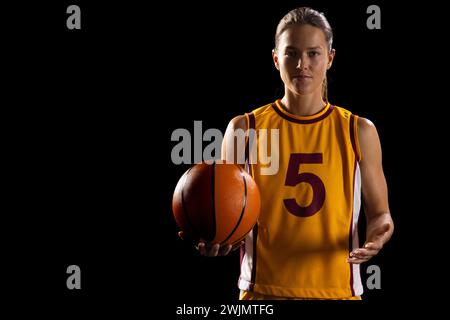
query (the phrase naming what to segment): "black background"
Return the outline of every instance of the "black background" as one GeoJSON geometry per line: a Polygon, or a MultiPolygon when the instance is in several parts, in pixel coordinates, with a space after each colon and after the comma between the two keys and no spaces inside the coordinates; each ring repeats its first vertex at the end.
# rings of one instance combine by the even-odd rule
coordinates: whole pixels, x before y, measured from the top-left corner
{"type": "MultiPolygon", "coordinates": [[[[310,6],[325,13],[334,30],[335,62],[328,75],[330,101],[374,122],[378,129],[383,148],[383,163],[389,187],[390,207],[396,227],[394,236],[378,256],[361,268],[364,280],[367,265],[378,264],[382,272],[382,290],[365,290],[361,306],[381,310],[386,306],[418,307],[435,298],[434,289],[442,280],[432,278],[444,270],[434,267],[436,227],[442,218],[441,205],[444,196],[436,186],[439,176],[433,165],[444,167],[438,146],[446,138],[439,120],[444,101],[438,88],[444,57],[437,7],[429,15],[423,6],[406,3],[391,4],[385,1],[358,1],[342,4],[330,1],[269,1],[264,3],[236,1],[141,4],[137,2],[82,1],[78,0],[13,5],[4,10],[5,54],[4,115],[5,205],[5,242],[4,281],[12,298],[22,301],[46,301],[39,307],[61,307],[72,312],[89,309],[112,314],[120,308],[151,314],[157,310],[166,318],[175,317],[175,307],[184,304],[228,303],[237,301],[238,253],[213,259],[201,257],[191,245],[178,239],[176,226],[171,214],[171,197],[178,178],[190,165],[173,165],[169,154],[176,143],[170,140],[173,130],[184,127],[193,133],[194,120],[203,120],[203,130],[216,127],[224,132],[229,119],[281,97],[282,84],[270,58],[277,21],[286,13],[297,6],[310,6]],[[82,273],[82,290],[68,290],[66,286],[66,268],[72,264],[80,265],[82,273]],[[381,6],[382,30],[368,30],[366,9],[371,3],[381,6]],[[81,7],[82,30],[68,30],[66,9],[72,3],[81,7]]],[[[280,312],[289,313],[300,305],[309,312],[324,311],[321,305],[280,304],[280,312]]],[[[338,310],[348,304],[331,304],[328,310],[338,310]]]]}

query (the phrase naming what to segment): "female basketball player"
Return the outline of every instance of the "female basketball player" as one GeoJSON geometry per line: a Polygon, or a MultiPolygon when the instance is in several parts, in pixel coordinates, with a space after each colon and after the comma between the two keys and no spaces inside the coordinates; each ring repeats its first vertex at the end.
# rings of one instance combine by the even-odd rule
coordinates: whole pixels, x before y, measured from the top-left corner
{"type": "MultiPolygon", "coordinates": [[[[259,186],[261,194],[261,213],[257,224],[241,248],[241,275],[239,279],[240,299],[360,299],[362,288],[358,265],[378,254],[393,232],[393,223],[389,210],[386,182],[382,167],[380,141],[374,124],[328,102],[326,72],[331,68],[335,54],[332,44],[333,34],[330,26],[323,14],[309,8],[298,8],[288,13],[278,24],[275,39],[275,47],[272,52],[274,64],[279,72],[285,88],[284,96],[279,100],[231,120],[226,132],[222,148],[222,155],[225,160],[232,145],[234,149],[234,130],[260,129],[279,130],[279,169],[276,174],[263,175],[260,163],[247,164],[247,168],[259,186]],[[357,231],[361,189],[367,218],[367,234],[364,245],[360,249],[357,231]]],[[[200,253],[207,256],[227,255],[232,248],[200,242],[198,246],[200,253]]],[[[262,140],[257,136],[256,144],[259,149],[262,140]]]]}

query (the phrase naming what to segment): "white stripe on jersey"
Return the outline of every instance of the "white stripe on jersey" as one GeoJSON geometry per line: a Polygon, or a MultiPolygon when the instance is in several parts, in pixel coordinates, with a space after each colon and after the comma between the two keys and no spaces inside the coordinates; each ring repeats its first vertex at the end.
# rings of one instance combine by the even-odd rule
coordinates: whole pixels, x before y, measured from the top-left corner
{"type": "MultiPolygon", "coordinates": [[[[352,248],[349,248],[352,250],[359,247],[358,224],[359,217],[360,213],[361,201],[361,174],[360,169],[358,161],[356,165],[356,170],[354,180],[354,196],[352,224],[352,248]]],[[[362,295],[363,292],[363,288],[360,275],[360,264],[352,264],[353,278],[353,288],[355,295],[362,295]]]]}
{"type": "Polygon", "coordinates": [[[245,238],[245,251],[241,266],[241,272],[238,284],[239,289],[244,290],[250,290],[251,281],[251,277],[253,264],[253,229],[245,238]]]}

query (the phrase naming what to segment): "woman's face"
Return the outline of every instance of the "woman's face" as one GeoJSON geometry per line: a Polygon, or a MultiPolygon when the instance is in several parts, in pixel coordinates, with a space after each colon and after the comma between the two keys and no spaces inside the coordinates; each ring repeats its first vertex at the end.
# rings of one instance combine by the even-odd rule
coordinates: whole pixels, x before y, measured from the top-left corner
{"type": "Polygon", "coordinates": [[[273,57],[276,68],[280,71],[281,78],[288,90],[297,95],[308,95],[314,93],[322,94],[322,84],[326,75],[326,70],[331,67],[335,52],[334,49],[330,52],[328,50],[328,44],[325,38],[324,32],[319,28],[306,24],[307,25],[293,26],[288,28],[281,34],[278,40],[278,48],[273,51],[273,57]]]}

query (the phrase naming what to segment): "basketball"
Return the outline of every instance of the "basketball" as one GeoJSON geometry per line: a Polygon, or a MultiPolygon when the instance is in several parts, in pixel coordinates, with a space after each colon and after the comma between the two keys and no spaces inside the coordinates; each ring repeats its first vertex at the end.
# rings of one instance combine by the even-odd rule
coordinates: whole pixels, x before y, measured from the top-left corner
{"type": "Polygon", "coordinates": [[[181,230],[190,237],[196,240],[202,240],[213,243],[226,244],[234,244],[243,239],[252,229],[256,223],[260,210],[260,195],[258,187],[252,177],[239,166],[235,164],[215,163],[208,164],[203,162],[193,166],[185,172],[178,182],[173,195],[172,206],[174,217],[181,230]]]}

